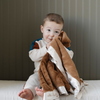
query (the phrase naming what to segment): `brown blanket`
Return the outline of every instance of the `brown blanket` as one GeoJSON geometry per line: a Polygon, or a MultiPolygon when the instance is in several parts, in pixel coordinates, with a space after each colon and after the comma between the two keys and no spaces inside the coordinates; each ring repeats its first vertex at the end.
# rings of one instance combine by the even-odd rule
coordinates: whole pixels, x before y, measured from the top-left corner
{"type": "MultiPolygon", "coordinates": [[[[80,90],[81,85],[81,81],[78,74],[77,70],[74,63],[70,57],[68,53],[65,48],[66,46],[66,48],[70,47],[70,42],[71,42],[69,38],[68,37],[65,32],[62,32],[58,37],[53,40],[50,46],[51,48],[48,49],[48,51],[44,56],[41,61],[39,72],[39,75],[40,83],[43,89],[44,93],[47,93],[49,95],[48,99],[51,95],[49,94],[52,92],[56,94],[52,96],[58,97],[58,94],[57,93],[62,94],[66,94],[67,96],[69,92],[74,92],[75,96],[77,96],[80,90]],[[61,60],[62,67],[61,65],[60,67],[58,63],[60,62],[61,60]],[[54,59],[61,59],[60,60],[60,61],[58,60],[57,61],[54,59]],[[55,57],[55,55],[56,54],[59,56],[55,57]],[[53,49],[54,53],[52,53],[52,51],[53,49]],[[54,91],[57,90],[56,93],[54,91]],[[76,88],[76,93],[75,91],[76,88]],[[59,62],[57,62],[58,61],[59,61],[59,62]]],[[[46,100],[45,98],[44,100],[46,100]]]]}

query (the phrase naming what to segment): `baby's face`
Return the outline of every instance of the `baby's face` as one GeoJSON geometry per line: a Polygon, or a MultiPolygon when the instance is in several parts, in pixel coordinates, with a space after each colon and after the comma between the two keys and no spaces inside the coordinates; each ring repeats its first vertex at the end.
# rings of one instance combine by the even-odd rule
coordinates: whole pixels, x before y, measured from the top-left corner
{"type": "Polygon", "coordinates": [[[50,21],[46,21],[43,27],[41,24],[41,32],[43,33],[43,37],[46,42],[48,43],[52,41],[55,37],[59,35],[63,27],[63,24],[58,24],[55,22],[50,21]]]}

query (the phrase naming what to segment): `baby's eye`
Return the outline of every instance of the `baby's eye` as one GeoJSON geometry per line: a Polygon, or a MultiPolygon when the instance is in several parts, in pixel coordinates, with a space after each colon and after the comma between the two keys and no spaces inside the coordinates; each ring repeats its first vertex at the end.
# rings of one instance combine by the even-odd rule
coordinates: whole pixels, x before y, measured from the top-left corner
{"type": "Polygon", "coordinates": [[[46,30],[50,32],[50,29],[48,29],[46,30]]]}
{"type": "Polygon", "coordinates": [[[55,33],[60,33],[57,31],[55,31],[55,33]]]}

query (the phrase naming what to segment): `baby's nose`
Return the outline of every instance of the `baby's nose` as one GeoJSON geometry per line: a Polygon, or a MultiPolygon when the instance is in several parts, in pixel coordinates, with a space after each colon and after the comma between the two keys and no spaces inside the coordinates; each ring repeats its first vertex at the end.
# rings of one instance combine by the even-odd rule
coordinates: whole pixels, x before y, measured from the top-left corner
{"type": "Polygon", "coordinates": [[[54,35],[53,31],[50,35],[53,37],[54,35]]]}

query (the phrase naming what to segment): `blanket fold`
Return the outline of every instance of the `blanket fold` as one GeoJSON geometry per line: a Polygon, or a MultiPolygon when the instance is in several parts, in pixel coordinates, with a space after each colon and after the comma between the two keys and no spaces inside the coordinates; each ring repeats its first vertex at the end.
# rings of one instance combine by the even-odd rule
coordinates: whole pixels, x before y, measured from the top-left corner
{"type": "MultiPolygon", "coordinates": [[[[60,35],[51,42],[50,47],[49,47],[47,52],[42,59],[41,62],[39,70],[39,77],[40,83],[42,87],[44,92],[44,96],[43,100],[54,100],[50,98],[55,98],[55,100],[59,100],[59,94],[63,94],[68,95],[70,93],[74,93],[74,94],[77,99],[77,95],[78,96],[82,86],[81,86],[82,81],[80,80],[79,75],[78,73],[75,65],[68,53],[66,49],[66,48],[70,47],[70,42],[71,42],[69,38],[68,37],[65,32],[62,32],[60,35]]],[[[78,97],[81,98],[81,95],[78,97]]]]}

